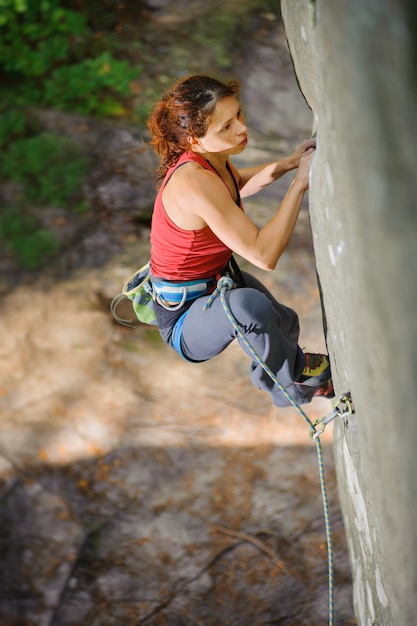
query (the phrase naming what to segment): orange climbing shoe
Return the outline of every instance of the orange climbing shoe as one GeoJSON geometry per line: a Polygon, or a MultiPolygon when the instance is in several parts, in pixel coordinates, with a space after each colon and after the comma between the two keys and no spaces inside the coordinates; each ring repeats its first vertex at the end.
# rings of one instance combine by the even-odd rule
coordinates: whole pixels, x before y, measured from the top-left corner
{"type": "Polygon", "coordinates": [[[329,368],[330,366],[327,356],[323,354],[317,353],[310,353],[306,352],[305,355],[306,362],[302,373],[302,377],[314,377],[319,376],[329,368]]]}

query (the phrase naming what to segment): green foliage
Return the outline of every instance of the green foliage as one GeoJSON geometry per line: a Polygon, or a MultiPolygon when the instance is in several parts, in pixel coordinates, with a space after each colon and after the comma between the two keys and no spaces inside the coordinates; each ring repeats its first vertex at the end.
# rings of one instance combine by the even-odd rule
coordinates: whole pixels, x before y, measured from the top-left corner
{"type": "MultiPolygon", "coordinates": [[[[71,207],[78,212],[86,209],[86,205],[80,201],[80,188],[89,166],[89,162],[74,142],[68,138],[55,136],[49,133],[42,133],[32,137],[22,137],[10,143],[9,147],[0,154],[0,177],[23,185],[26,202],[32,202],[63,207],[71,207]]],[[[38,268],[53,254],[58,252],[60,244],[57,235],[42,227],[38,220],[23,207],[14,207],[6,210],[0,217],[0,247],[11,254],[23,269],[32,270],[38,268]]],[[[21,130],[21,123],[18,119],[17,128],[21,130]]]]}
{"type": "Polygon", "coordinates": [[[107,116],[119,116],[127,113],[122,99],[129,96],[129,81],[138,76],[139,68],[130,68],[128,62],[115,59],[109,51],[102,51],[93,57],[89,51],[94,36],[88,29],[86,19],[82,14],[61,6],[60,0],[0,0],[0,68],[4,75],[3,101],[7,103],[37,104],[89,114],[107,116]]]}
{"type": "Polygon", "coordinates": [[[72,40],[76,37],[82,36],[88,33],[85,19],[82,15],[58,6],[59,2],[28,0],[21,3],[19,10],[15,7],[16,0],[2,0],[6,5],[2,10],[0,21],[0,64],[6,72],[38,77],[43,76],[55,66],[57,61],[68,60],[70,53],[72,40]]]}
{"type": "Polygon", "coordinates": [[[26,200],[58,206],[68,206],[79,191],[89,166],[88,160],[81,152],[78,146],[70,139],[53,135],[45,132],[33,137],[19,139],[12,143],[7,151],[0,155],[0,176],[8,180],[24,184],[26,200]]]}
{"type": "Polygon", "coordinates": [[[21,268],[32,270],[37,268],[43,264],[46,259],[57,252],[59,248],[59,242],[56,236],[51,232],[40,227],[37,219],[32,215],[30,215],[17,208],[8,208],[0,217],[0,241],[3,240],[4,247],[8,248],[17,259],[21,268]]]}
{"type": "Polygon", "coordinates": [[[116,61],[109,52],[104,52],[99,56],[93,59],[86,59],[77,64],[58,67],[45,82],[44,103],[60,108],[74,108],[81,113],[88,114],[92,113],[108,116],[123,114],[125,110],[120,101],[113,97],[111,93],[116,92],[120,95],[129,96],[129,81],[137,76],[137,70],[130,69],[127,61],[116,61]]]}
{"type": "Polygon", "coordinates": [[[18,108],[14,108],[8,110],[2,114],[0,114],[0,146],[6,145],[13,137],[20,136],[24,133],[27,126],[26,116],[24,111],[18,108]]]}

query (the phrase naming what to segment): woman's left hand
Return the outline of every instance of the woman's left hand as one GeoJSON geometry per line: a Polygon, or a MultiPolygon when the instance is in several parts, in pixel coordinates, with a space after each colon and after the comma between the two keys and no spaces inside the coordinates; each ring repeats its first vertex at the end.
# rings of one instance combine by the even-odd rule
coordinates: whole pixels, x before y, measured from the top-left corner
{"type": "Polygon", "coordinates": [[[316,149],[316,139],[309,139],[311,140],[306,140],[301,143],[288,158],[293,164],[292,169],[298,168],[300,163],[301,158],[306,155],[306,154],[311,148],[316,149]]]}

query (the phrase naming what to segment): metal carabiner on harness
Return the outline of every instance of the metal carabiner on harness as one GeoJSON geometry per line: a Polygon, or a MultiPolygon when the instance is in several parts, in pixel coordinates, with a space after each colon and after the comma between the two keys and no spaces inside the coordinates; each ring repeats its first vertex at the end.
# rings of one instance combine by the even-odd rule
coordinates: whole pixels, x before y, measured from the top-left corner
{"type": "Polygon", "coordinates": [[[324,432],[326,425],[338,417],[348,417],[356,412],[352,400],[350,392],[345,392],[340,396],[333,409],[327,416],[320,418],[314,422],[313,427],[310,432],[312,439],[317,439],[324,432]],[[321,426],[319,430],[315,430],[317,426],[321,426]]]}

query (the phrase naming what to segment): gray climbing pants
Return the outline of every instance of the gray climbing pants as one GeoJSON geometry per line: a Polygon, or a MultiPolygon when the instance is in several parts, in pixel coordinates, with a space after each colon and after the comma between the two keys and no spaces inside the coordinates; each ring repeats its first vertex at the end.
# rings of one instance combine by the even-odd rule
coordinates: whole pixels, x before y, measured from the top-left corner
{"type": "MultiPolygon", "coordinates": [[[[246,272],[242,272],[247,286],[233,289],[226,292],[226,300],[234,316],[244,333],[246,338],[255,351],[268,366],[292,398],[301,405],[310,402],[315,392],[323,382],[319,377],[310,379],[304,384],[294,382],[301,376],[305,363],[304,354],[298,345],[299,323],[296,312],[278,302],[260,281],[246,272]]],[[[185,318],[182,330],[181,346],[185,357],[193,361],[204,361],[220,354],[235,338],[251,359],[250,370],[251,381],[254,386],[270,393],[273,403],[280,407],[291,405],[287,398],[251,354],[227,316],[219,295],[214,299],[207,310],[202,309],[209,296],[203,296],[194,301],[185,318]]]]}

